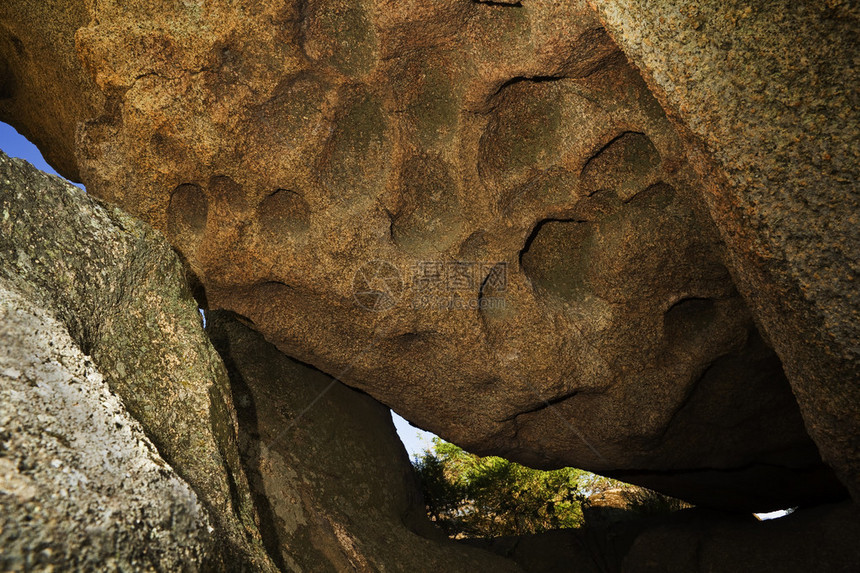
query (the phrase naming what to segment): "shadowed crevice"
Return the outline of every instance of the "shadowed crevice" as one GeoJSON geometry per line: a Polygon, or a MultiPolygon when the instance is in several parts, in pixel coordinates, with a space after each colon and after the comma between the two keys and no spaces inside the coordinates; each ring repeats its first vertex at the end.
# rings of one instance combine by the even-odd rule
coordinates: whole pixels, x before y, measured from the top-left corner
{"type": "MultiPolygon", "coordinates": [[[[258,425],[257,409],[252,392],[232,358],[229,339],[225,338],[213,343],[224,363],[230,382],[232,398],[238,421],[238,434],[237,438],[241,465],[245,471],[251,488],[251,496],[260,521],[259,529],[266,552],[281,571],[287,571],[281,552],[274,511],[264,492],[260,450],[260,436],[258,425]]],[[[236,496],[233,477],[229,474],[231,495],[236,496]]],[[[233,505],[238,508],[236,500],[233,505]]]]}

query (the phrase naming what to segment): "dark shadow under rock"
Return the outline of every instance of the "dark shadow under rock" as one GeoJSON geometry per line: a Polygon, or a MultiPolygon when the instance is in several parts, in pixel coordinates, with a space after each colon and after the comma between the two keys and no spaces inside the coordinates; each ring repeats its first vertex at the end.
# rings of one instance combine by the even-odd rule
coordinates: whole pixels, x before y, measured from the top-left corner
{"type": "Polygon", "coordinates": [[[533,536],[500,538],[491,540],[472,540],[470,544],[490,550],[514,560],[529,573],[564,573],[574,570],[587,573],[732,573],[778,571],[783,573],[852,572],[860,560],[860,547],[856,542],[860,535],[860,521],[856,505],[847,502],[796,511],[785,518],[761,522],[750,515],[743,516],[698,509],[689,509],[663,516],[621,521],[578,529],[559,530],[533,536]]]}

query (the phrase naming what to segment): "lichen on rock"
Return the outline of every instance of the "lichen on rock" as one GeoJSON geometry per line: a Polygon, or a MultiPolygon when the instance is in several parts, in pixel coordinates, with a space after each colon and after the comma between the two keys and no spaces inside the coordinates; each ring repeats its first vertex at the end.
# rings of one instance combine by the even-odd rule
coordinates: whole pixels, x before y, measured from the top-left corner
{"type": "Polygon", "coordinates": [[[120,398],[113,394],[92,360],[82,352],[63,325],[40,306],[39,300],[27,300],[8,279],[0,279],[0,420],[0,568],[5,571],[92,570],[118,570],[201,571],[214,552],[208,511],[190,486],[163,460],[139,423],[126,410],[120,398]]]}
{"type": "Polygon", "coordinates": [[[207,560],[212,563],[246,564],[262,570],[272,569],[260,540],[248,486],[238,458],[235,419],[227,377],[220,360],[202,330],[201,320],[179,259],[159,233],[117,209],[103,205],[78,188],[0,153],[0,277],[60,322],[83,354],[87,355],[110,388],[121,398],[123,406],[140,424],[166,462],[194,489],[216,532],[207,560]]]}

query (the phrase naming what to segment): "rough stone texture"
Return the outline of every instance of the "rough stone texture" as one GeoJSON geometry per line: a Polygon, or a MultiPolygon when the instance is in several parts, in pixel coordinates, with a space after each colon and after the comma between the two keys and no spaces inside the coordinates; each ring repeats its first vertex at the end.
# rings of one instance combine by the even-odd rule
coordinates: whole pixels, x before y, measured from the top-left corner
{"type": "Polygon", "coordinates": [[[38,146],[47,161],[62,175],[76,181],[80,181],[75,154],[75,139],[77,124],[83,119],[94,116],[104,104],[103,94],[96,88],[91,77],[81,68],[75,47],[74,32],[90,20],[83,2],[54,1],[4,2],[0,6],[0,121],[14,124],[17,129],[38,146]]]}
{"type": "Polygon", "coordinates": [[[263,520],[263,530],[270,553],[279,555],[281,569],[298,572],[353,571],[443,571],[447,572],[520,571],[516,565],[489,553],[450,541],[428,520],[411,465],[393,426],[389,409],[370,397],[282,354],[259,334],[236,321],[229,313],[211,312],[207,314],[207,330],[227,365],[238,413],[242,459],[263,520]]]}
{"type": "Polygon", "coordinates": [[[860,291],[857,284],[860,267],[860,194],[857,187],[860,132],[857,116],[858,56],[860,13],[856,2],[841,0],[822,2],[771,0],[765,2],[664,0],[658,1],[591,0],[623,50],[642,71],[651,88],[681,128],[696,169],[705,176],[704,198],[728,248],[730,267],[755,316],[783,362],[810,432],[825,459],[835,468],[856,499],[860,499],[860,291]]]}
{"type": "Polygon", "coordinates": [[[125,410],[121,401],[110,390],[91,360],[82,353],[64,326],[32,301],[11,290],[9,282],[0,278],[0,483],[0,571],[196,571],[212,552],[208,515],[189,486],[163,461],[141,427],[125,410]]]}
{"type": "Polygon", "coordinates": [[[749,516],[744,517],[700,510],[686,510],[666,516],[614,523],[606,527],[555,531],[533,536],[476,540],[470,543],[506,556],[520,564],[527,573],[566,573],[572,570],[598,573],[758,573],[764,571],[778,571],[782,573],[847,573],[855,571],[860,555],[856,540],[860,534],[860,518],[856,504],[827,505],[807,510],[799,510],[790,516],[762,523],[749,516]]]}
{"type": "MultiPolygon", "coordinates": [[[[79,57],[107,101],[100,115],[79,117],[77,160],[89,191],[126,208],[165,232],[201,282],[208,306],[240,312],[283,351],[363,389],[416,423],[476,452],[500,454],[536,466],[573,465],[620,475],[698,503],[764,510],[841,495],[807,435],[776,356],[763,342],[718,253],[720,244],[707,216],[698,212],[700,183],[685,159],[675,131],[635,70],[628,65],[585,2],[484,3],[461,0],[310,2],[101,2],[88,5],[90,21],[75,34],[79,57]],[[477,262],[455,292],[433,282],[434,263],[477,262]],[[506,264],[506,284],[496,280],[506,264]]],[[[51,34],[36,25],[28,33],[51,34]]]]}
{"type": "Polygon", "coordinates": [[[201,319],[184,277],[181,262],[161,236],[148,226],[118,210],[102,206],[78,188],[0,153],[0,274],[29,298],[41,302],[68,330],[77,347],[90,358],[109,386],[122,400],[129,413],[139,421],[163,458],[193,487],[212,518],[219,555],[213,556],[212,568],[229,562],[232,569],[272,570],[260,539],[248,485],[240,465],[236,440],[236,423],[226,371],[201,328],[201,319]]]}

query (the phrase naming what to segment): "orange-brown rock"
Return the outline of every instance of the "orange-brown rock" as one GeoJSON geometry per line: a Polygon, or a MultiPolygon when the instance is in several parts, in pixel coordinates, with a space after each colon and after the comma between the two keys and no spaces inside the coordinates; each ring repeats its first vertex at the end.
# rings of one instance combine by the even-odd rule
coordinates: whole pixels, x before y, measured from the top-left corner
{"type": "MultiPolygon", "coordinates": [[[[615,474],[699,503],[762,510],[842,495],[807,434],[778,358],[761,337],[723,262],[720,239],[701,203],[702,183],[686,159],[681,142],[657,102],[584,2],[356,1],[132,2],[92,4],[74,39],[80,62],[100,93],[81,96],[105,103],[96,115],[82,111],[77,124],[77,167],[90,192],[129,210],[165,233],[200,281],[207,306],[239,312],[281,350],[373,395],[414,422],[476,452],[499,454],[537,466],[573,465],[615,474]]],[[[26,47],[30,36],[50,33],[49,20],[15,32],[26,47]]],[[[15,20],[12,9],[3,13],[4,30],[15,20]]],[[[14,78],[27,70],[7,59],[14,78]]]]}
{"type": "Polygon", "coordinates": [[[84,2],[16,2],[0,4],[0,121],[12,123],[17,129],[38,146],[47,161],[64,176],[80,182],[76,155],[75,136],[78,123],[96,116],[104,106],[103,95],[80,64],[75,46],[75,32],[86,25],[90,18],[84,2]]]}

